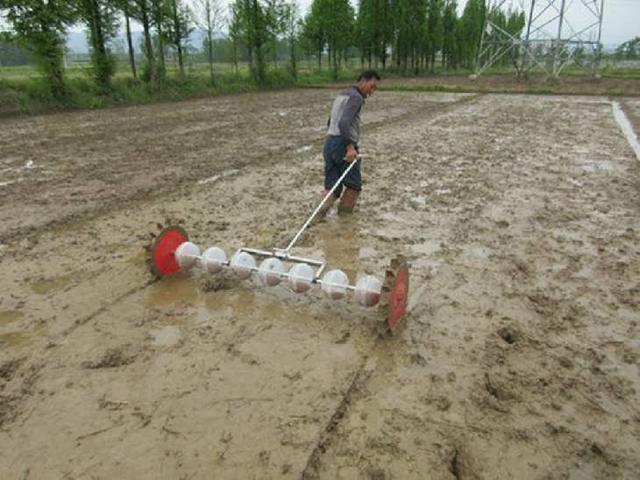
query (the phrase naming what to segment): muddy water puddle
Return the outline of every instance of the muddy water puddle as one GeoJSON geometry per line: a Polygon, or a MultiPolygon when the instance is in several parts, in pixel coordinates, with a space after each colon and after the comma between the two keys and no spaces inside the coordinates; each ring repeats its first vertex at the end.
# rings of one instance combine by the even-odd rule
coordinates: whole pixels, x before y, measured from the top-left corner
{"type": "Polygon", "coordinates": [[[30,344],[34,339],[44,336],[47,332],[45,323],[40,323],[31,328],[21,328],[20,323],[25,317],[24,313],[18,310],[5,310],[0,312],[0,341],[0,348],[5,347],[17,347],[30,344]]]}
{"type": "Polygon", "coordinates": [[[45,323],[41,323],[31,329],[26,329],[8,332],[6,333],[0,334],[0,347],[18,347],[30,344],[33,341],[37,338],[42,337],[47,334],[47,329],[45,323]]]}
{"type": "MultiPolygon", "coordinates": [[[[304,294],[296,294],[290,291],[284,282],[274,287],[265,287],[256,277],[246,281],[231,280],[229,284],[222,289],[215,291],[207,291],[201,287],[202,276],[208,275],[197,271],[190,274],[184,273],[163,279],[148,288],[144,298],[144,306],[154,318],[154,325],[162,328],[154,328],[151,333],[154,342],[161,344],[170,343],[180,336],[180,332],[167,329],[169,326],[187,330],[197,326],[235,323],[238,318],[252,322],[273,324],[283,322],[284,327],[306,325],[312,328],[319,323],[336,326],[350,321],[352,310],[358,308],[352,295],[337,301],[326,300],[318,287],[314,287],[311,292],[304,294]]],[[[376,309],[359,309],[359,315],[367,318],[376,316],[376,309]]],[[[357,270],[344,269],[349,274],[357,270]]],[[[355,283],[356,275],[350,278],[355,283]]]]}
{"type": "Polygon", "coordinates": [[[10,324],[19,320],[25,317],[23,313],[17,310],[5,310],[0,312],[0,327],[10,324]]]}
{"type": "Polygon", "coordinates": [[[339,269],[344,271],[349,278],[351,283],[354,284],[358,274],[361,243],[360,229],[354,217],[338,217],[336,218],[331,218],[316,231],[318,245],[323,253],[324,259],[327,263],[327,269],[339,269]]]}
{"type": "Polygon", "coordinates": [[[52,292],[62,290],[72,282],[71,276],[68,276],[63,276],[48,278],[41,278],[34,281],[30,284],[31,288],[33,292],[39,295],[45,295],[52,292]]]}

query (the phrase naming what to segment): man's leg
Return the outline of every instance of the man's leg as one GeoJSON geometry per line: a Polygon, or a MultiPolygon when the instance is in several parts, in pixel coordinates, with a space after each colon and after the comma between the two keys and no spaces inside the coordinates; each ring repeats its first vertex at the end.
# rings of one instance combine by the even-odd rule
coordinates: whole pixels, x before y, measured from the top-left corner
{"type": "MultiPolygon", "coordinates": [[[[324,166],[324,173],[325,173],[323,198],[328,194],[342,174],[343,170],[341,170],[345,148],[341,139],[337,137],[327,137],[323,148],[324,166]]],[[[323,218],[327,214],[341,194],[342,188],[340,184],[335,190],[333,195],[328,198],[318,213],[317,219],[323,218]]]]}
{"type": "Polygon", "coordinates": [[[352,213],[357,202],[358,197],[360,192],[347,187],[345,188],[338,205],[338,213],[352,213]]]}
{"type": "Polygon", "coordinates": [[[338,212],[342,214],[345,213],[352,213],[356,204],[362,187],[361,174],[361,168],[360,159],[358,162],[350,171],[347,175],[344,181],[344,191],[340,198],[340,202],[338,206],[338,212]]]}

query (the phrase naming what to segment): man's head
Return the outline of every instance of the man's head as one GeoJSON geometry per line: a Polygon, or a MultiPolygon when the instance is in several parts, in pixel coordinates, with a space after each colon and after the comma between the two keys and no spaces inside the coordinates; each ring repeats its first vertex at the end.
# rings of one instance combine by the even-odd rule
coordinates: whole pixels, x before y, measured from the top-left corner
{"type": "Polygon", "coordinates": [[[378,73],[374,70],[366,70],[359,75],[358,82],[358,87],[359,89],[365,97],[371,96],[377,88],[380,77],[378,73]]]}

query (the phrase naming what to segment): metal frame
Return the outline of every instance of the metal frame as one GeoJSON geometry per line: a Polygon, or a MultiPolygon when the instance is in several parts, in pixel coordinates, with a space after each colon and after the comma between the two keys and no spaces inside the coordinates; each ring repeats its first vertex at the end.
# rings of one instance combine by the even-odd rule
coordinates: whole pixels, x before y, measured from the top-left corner
{"type": "Polygon", "coordinates": [[[521,58],[520,65],[514,65],[519,74],[528,72],[536,68],[556,78],[569,63],[573,62],[595,77],[600,61],[600,45],[604,7],[604,0],[520,0],[520,5],[524,11],[528,11],[524,38],[514,36],[491,21],[488,14],[493,8],[502,9],[508,0],[488,0],[484,24],[476,57],[475,76],[480,75],[505,55],[514,50],[520,50],[521,58]],[[590,20],[580,27],[575,29],[567,17],[573,12],[577,12],[579,8],[591,15],[590,20]],[[592,51],[591,62],[584,64],[575,56],[580,47],[590,47],[592,51]],[[551,33],[548,29],[555,29],[555,33],[551,33]]]}
{"type": "MultiPolygon", "coordinates": [[[[347,289],[355,292],[356,287],[350,284],[344,285],[339,285],[323,281],[320,278],[326,267],[326,263],[320,260],[296,256],[290,254],[291,250],[302,234],[308,227],[327,201],[342,182],[346,176],[361,158],[359,155],[355,160],[353,160],[323,199],[318,206],[298,231],[286,248],[275,248],[271,251],[245,247],[238,249],[236,253],[243,252],[260,257],[268,258],[271,257],[290,263],[304,263],[317,268],[314,273],[314,277],[311,282],[313,284],[334,286],[347,289]]],[[[202,255],[194,255],[190,256],[198,263],[202,262],[202,255]]],[[[289,273],[285,272],[281,273],[277,272],[272,272],[284,278],[289,278],[289,273]]],[[[260,272],[259,267],[245,267],[254,272],[260,272]]],[[[220,265],[229,267],[232,261],[228,260],[220,265]]]]}

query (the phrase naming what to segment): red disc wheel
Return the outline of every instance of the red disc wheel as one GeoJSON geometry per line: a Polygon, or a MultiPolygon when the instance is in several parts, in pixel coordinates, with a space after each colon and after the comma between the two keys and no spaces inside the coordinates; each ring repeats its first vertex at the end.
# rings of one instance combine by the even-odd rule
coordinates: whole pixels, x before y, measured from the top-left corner
{"type": "Polygon", "coordinates": [[[393,332],[399,327],[407,311],[407,307],[409,288],[409,275],[408,266],[404,257],[398,255],[391,263],[391,267],[386,273],[384,290],[387,296],[387,324],[389,329],[393,332]]]}
{"type": "Polygon", "coordinates": [[[151,260],[153,273],[159,276],[169,275],[181,269],[175,258],[174,254],[178,246],[188,240],[188,235],[181,227],[175,226],[169,226],[162,230],[155,240],[151,252],[151,260]]]}

